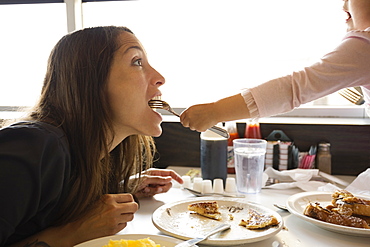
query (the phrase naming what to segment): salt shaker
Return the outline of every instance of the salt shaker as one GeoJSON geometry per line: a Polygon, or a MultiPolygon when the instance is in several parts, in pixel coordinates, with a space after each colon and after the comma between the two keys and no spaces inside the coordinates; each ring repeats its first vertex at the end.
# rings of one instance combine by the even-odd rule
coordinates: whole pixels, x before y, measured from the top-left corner
{"type": "Polygon", "coordinates": [[[330,147],[330,143],[319,143],[318,146],[318,151],[316,161],[316,165],[319,170],[328,174],[331,174],[331,158],[330,147]]]}

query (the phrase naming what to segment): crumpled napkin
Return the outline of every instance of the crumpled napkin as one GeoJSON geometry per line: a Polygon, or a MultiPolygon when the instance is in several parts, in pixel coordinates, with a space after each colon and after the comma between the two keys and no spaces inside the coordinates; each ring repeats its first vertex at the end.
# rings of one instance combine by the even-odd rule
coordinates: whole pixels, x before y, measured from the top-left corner
{"type": "MultiPolygon", "coordinates": [[[[368,169],[358,175],[352,183],[348,185],[345,189],[353,194],[356,194],[370,196],[370,187],[368,182],[370,179],[370,168],[368,168],[368,169]]],[[[318,188],[319,191],[328,191],[332,192],[336,190],[338,188],[337,187],[329,183],[326,185],[318,188]]]]}
{"type": "MultiPolygon", "coordinates": [[[[263,186],[263,188],[280,189],[288,189],[297,187],[305,191],[325,191],[332,192],[336,190],[341,188],[332,183],[311,180],[319,177],[325,174],[324,179],[329,179],[329,178],[342,185],[342,187],[348,183],[332,176],[321,172],[317,169],[296,169],[280,171],[274,169],[269,167],[264,172],[264,179],[266,183],[268,177],[276,178],[282,182],[274,184],[267,186],[263,186]]],[[[344,188],[354,194],[366,195],[370,196],[370,186],[367,184],[370,179],[370,167],[366,170],[358,175],[356,179],[350,184],[344,188]]]]}
{"type": "Polygon", "coordinates": [[[264,172],[264,177],[270,177],[278,179],[281,182],[266,186],[262,188],[277,189],[288,189],[297,187],[305,191],[318,191],[320,187],[328,186],[330,187],[322,189],[323,191],[330,190],[330,191],[335,190],[340,188],[331,184],[327,186],[328,182],[310,180],[315,177],[319,177],[319,169],[296,169],[280,171],[274,169],[269,166],[264,172]]]}
{"type": "Polygon", "coordinates": [[[346,190],[349,191],[354,194],[360,194],[370,196],[370,188],[369,184],[370,178],[370,168],[369,168],[363,172],[357,176],[357,177],[350,185],[346,187],[346,190]]]}

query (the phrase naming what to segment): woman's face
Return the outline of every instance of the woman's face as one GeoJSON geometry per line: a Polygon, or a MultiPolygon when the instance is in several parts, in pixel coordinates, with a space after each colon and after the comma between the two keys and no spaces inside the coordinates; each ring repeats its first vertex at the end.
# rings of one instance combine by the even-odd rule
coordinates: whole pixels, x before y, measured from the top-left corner
{"type": "Polygon", "coordinates": [[[138,134],[152,136],[159,136],[162,132],[160,124],[162,120],[161,115],[151,109],[148,105],[149,100],[161,94],[159,87],[165,83],[165,79],[154,69],[150,65],[143,47],[136,37],[132,34],[128,32],[123,32],[119,37],[120,47],[115,53],[108,77],[107,86],[107,94],[114,126],[115,138],[123,139],[130,135],[138,134]]]}
{"type": "Polygon", "coordinates": [[[364,30],[369,27],[370,27],[370,0],[344,0],[344,5],[343,7],[344,11],[348,13],[348,17],[346,21],[348,26],[347,31],[356,30],[364,30]]]}

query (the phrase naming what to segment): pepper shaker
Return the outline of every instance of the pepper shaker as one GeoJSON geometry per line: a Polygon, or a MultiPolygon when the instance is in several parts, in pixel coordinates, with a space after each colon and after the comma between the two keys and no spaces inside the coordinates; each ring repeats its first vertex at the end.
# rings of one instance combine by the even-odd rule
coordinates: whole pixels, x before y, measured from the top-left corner
{"type": "Polygon", "coordinates": [[[318,146],[318,150],[316,162],[316,166],[319,170],[328,174],[331,174],[331,158],[330,147],[330,143],[319,143],[318,146]]]}

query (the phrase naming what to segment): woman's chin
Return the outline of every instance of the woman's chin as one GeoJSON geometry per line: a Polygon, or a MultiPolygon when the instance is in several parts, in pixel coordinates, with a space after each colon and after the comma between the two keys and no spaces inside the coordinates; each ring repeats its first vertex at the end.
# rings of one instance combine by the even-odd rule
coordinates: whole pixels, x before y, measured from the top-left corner
{"type": "Polygon", "coordinates": [[[141,134],[154,137],[158,137],[161,136],[162,132],[162,129],[160,123],[156,125],[151,125],[151,126],[146,128],[144,132],[144,133],[141,134]]]}
{"type": "Polygon", "coordinates": [[[150,135],[153,137],[157,137],[161,136],[162,132],[162,129],[159,125],[159,129],[157,131],[153,131],[153,134],[150,135]]]}

